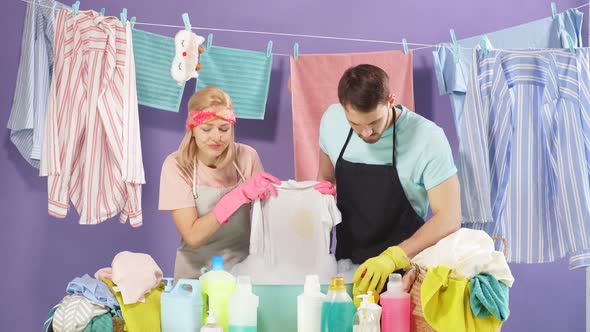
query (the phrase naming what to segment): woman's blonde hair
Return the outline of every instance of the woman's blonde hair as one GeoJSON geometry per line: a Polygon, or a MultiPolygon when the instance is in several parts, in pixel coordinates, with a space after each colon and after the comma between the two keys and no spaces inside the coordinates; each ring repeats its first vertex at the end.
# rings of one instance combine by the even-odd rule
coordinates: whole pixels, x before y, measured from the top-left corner
{"type": "MultiPolygon", "coordinates": [[[[198,91],[189,99],[188,106],[188,112],[199,112],[206,108],[219,106],[223,107],[232,108],[233,106],[231,98],[224,91],[217,87],[213,86],[208,86],[198,91]]],[[[176,158],[179,164],[185,171],[189,171],[192,174],[193,163],[196,159],[198,148],[191,130],[188,130],[180,144],[176,158]]],[[[235,137],[233,125],[231,127],[231,136],[229,144],[225,151],[219,157],[221,161],[218,165],[220,169],[232,163],[235,159],[235,137]]]]}

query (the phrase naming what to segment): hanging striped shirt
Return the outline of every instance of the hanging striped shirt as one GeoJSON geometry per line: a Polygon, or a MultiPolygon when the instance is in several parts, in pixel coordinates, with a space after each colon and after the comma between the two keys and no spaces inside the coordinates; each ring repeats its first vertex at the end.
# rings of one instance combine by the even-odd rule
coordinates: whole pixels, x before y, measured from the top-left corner
{"type": "Polygon", "coordinates": [[[566,50],[509,51],[492,50],[486,55],[475,49],[461,129],[462,135],[459,154],[459,173],[462,189],[463,220],[466,226],[486,230],[489,234],[505,237],[509,247],[508,261],[522,263],[539,263],[553,261],[568,254],[572,255],[570,262],[572,268],[590,265],[582,257],[574,257],[589,248],[590,230],[590,192],[588,164],[588,123],[588,99],[581,98],[580,91],[588,91],[587,58],[583,70],[578,66],[580,57],[586,50],[573,54],[566,50]]]}
{"type": "Polygon", "coordinates": [[[80,215],[80,224],[97,224],[121,212],[121,223],[129,218],[132,226],[140,226],[142,222],[141,205],[141,184],[145,183],[142,163],[133,56],[130,25],[123,26],[115,17],[104,17],[93,11],[81,11],[73,18],[70,11],[62,10],[57,14],[56,25],[54,74],[49,94],[46,129],[40,170],[41,176],[48,176],[48,188],[49,214],[59,218],[66,217],[70,199],[80,215]]]}
{"type": "Polygon", "coordinates": [[[27,3],[21,48],[21,52],[13,103],[7,127],[10,131],[10,139],[24,158],[35,168],[39,168],[47,102],[53,62],[54,20],[57,10],[68,8],[60,3],[53,0],[36,0],[37,4],[27,3]]]}

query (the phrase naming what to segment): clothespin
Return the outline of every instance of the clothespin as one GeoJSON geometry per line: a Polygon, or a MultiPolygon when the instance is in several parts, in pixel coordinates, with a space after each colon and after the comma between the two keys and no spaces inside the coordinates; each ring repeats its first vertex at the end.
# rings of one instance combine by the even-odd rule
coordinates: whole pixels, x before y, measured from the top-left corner
{"type": "Polygon", "coordinates": [[[185,29],[191,31],[191,26],[189,17],[188,13],[184,13],[181,15],[185,26],[185,29]]]}
{"type": "Polygon", "coordinates": [[[555,2],[551,2],[551,5],[552,17],[554,20],[557,16],[557,10],[555,2]]]}
{"type": "Polygon", "coordinates": [[[101,16],[104,16],[106,11],[105,8],[101,8],[100,11],[101,16]]]}
{"type": "Polygon", "coordinates": [[[80,2],[81,1],[77,1],[71,6],[72,10],[72,16],[76,16],[79,10],[80,2]]]}
{"type": "Polygon", "coordinates": [[[136,17],[134,15],[133,18],[132,16],[130,20],[131,24],[131,27],[133,30],[134,26],[134,25],[136,21],[136,17]]]}
{"type": "Polygon", "coordinates": [[[127,9],[125,8],[123,8],[121,13],[120,15],[120,19],[123,24],[125,24],[127,21],[127,9]]]}
{"type": "Polygon", "coordinates": [[[575,54],[575,50],[573,41],[569,33],[565,32],[566,34],[566,38],[570,52],[575,54]]]}
{"type": "Polygon", "coordinates": [[[402,41],[403,49],[405,54],[408,55],[409,53],[408,45],[407,42],[406,38],[403,38],[402,41]]]}
{"type": "Polygon", "coordinates": [[[213,40],[213,33],[210,33],[207,38],[207,48],[210,48],[212,46],[213,40]]]}
{"type": "Polygon", "coordinates": [[[484,55],[487,55],[488,53],[488,48],[489,40],[487,36],[485,35],[484,34],[481,38],[481,40],[480,45],[484,55]]]}
{"type": "Polygon", "coordinates": [[[454,48],[454,51],[455,63],[459,63],[460,59],[460,50],[459,45],[457,41],[454,29],[451,29],[449,30],[454,48]]]}
{"type": "Polygon", "coordinates": [[[299,56],[299,44],[297,43],[295,43],[293,47],[293,52],[294,60],[297,61],[299,56]]]}
{"type": "Polygon", "coordinates": [[[271,57],[272,56],[272,52],[273,42],[271,41],[269,41],[267,47],[267,57],[271,57]]]}

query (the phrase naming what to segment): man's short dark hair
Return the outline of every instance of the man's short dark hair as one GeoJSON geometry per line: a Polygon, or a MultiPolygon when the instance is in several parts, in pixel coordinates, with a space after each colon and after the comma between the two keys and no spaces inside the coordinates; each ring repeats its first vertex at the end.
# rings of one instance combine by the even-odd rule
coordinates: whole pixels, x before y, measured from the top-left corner
{"type": "Polygon", "coordinates": [[[379,104],[388,102],[390,93],[389,88],[389,78],[384,70],[376,66],[368,64],[362,64],[347,69],[340,79],[338,87],[338,96],[340,103],[344,106],[350,106],[356,110],[364,112],[369,112],[375,109],[379,104]]]}

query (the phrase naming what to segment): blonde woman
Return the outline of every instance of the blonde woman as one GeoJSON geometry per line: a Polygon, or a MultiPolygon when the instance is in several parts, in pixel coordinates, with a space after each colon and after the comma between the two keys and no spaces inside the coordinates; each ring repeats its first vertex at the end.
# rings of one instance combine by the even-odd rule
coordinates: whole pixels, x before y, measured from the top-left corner
{"type": "Polygon", "coordinates": [[[175,280],[182,278],[199,278],[201,267],[210,266],[212,256],[221,255],[224,259],[226,270],[245,259],[248,255],[250,234],[250,202],[256,198],[265,199],[277,193],[276,188],[271,184],[280,184],[280,180],[265,172],[257,153],[252,147],[234,142],[234,125],[236,120],[230,97],[218,87],[207,87],[194,94],[189,101],[185,135],[177,151],[168,156],[163,163],[160,184],[159,210],[170,210],[172,217],[181,238],[181,243],[177,251],[174,274],[175,280]]]}

